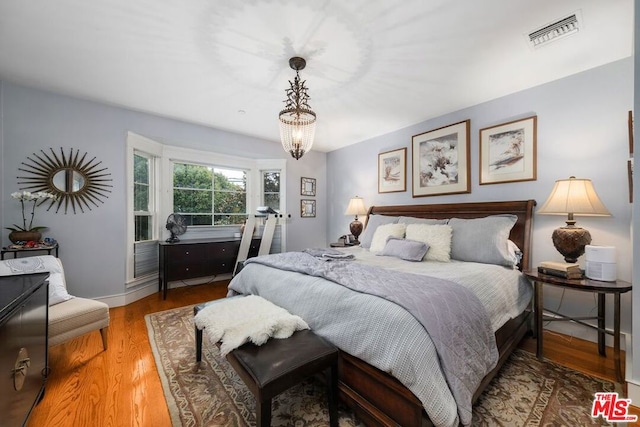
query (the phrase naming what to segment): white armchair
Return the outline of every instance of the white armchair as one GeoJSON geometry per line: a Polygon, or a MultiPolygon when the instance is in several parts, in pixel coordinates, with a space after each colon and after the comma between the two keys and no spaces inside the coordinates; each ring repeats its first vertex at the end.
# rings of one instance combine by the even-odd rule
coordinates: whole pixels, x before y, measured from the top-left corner
{"type": "Polygon", "coordinates": [[[71,339],[96,330],[100,330],[104,350],[107,350],[107,333],[110,320],[108,304],[90,299],[71,296],[67,291],[63,267],[59,259],[49,255],[5,260],[0,263],[0,275],[31,273],[45,271],[49,271],[49,315],[48,346],[54,346],[63,343],[71,339]]]}

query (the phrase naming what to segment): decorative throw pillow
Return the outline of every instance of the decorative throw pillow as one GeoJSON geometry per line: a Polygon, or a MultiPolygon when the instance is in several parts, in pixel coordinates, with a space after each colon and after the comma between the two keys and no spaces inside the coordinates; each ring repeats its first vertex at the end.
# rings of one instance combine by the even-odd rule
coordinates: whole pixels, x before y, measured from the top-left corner
{"type": "Polygon", "coordinates": [[[27,257],[0,261],[0,276],[7,275],[26,274],[40,272],[49,272],[49,306],[57,304],[74,297],[69,295],[66,289],[64,275],[64,271],[60,260],[51,255],[43,255],[41,256],[27,257]]]}
{"type": "Polygon", "coordinates": [[[370,249],[368,249],[372,252],[379,252],[383,250],[389,237],[403,238],[404,237],[406,225],[404,224],[393,224],[389,224],[379,225],[376,230],[372,239],[370,249]]]}
{"type": "Polygon", "coordinates": [[[469,219],[451,218],[449,224],[453,230],[451,257],[456,260],[502,265],[514,267],[514,258],[509,253],[508,242],[510,232],[517,220],[516,215],[493,215],[482,218],[469,219]]]}
{"type": "Polygon", "coordinates": [[[423,242],[429,245],[429,249],[424,257],[424,261],[430,261],[449,262],[451,249],[452,230],[449,225],[441,224],[432,225],[426,224],[408,224],[406,230],[406,238],[423,242]]]}
{"type": "Polygon", "coordinates": [[[389,237],[386,244],[381,252],[376,255],[383,256],[391,256],[410,261],[421,261],[427,252],[429,247],[426,243],[413,240],[389,237]]]}
{"type": "Polygon", "coordinates": [[[373,236],[378,226],[386,224],[394,223],[398,223],[398,217],[394,216],[378,215],[370,215],[364,231],[359,238],[360,246],[364,248],[370,248],[373,236]]]}

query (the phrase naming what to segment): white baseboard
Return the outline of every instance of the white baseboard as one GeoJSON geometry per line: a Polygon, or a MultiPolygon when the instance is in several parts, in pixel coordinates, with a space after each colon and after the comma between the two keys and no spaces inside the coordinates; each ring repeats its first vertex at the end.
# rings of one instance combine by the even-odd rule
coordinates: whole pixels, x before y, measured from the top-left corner
{"type": "Polygon", "coordinates": [[[640,407],[640,384],[631,381],[627,381],[627,398],[632,400],[631,401],[631,405],[635,406],[636,407],[640,407]]]}
{"type": "MultiPolygon", "coordinates": [[[[134,289],[128,289],[125,293],[97,298],[94,299],[107,303],[111,308],[116,307],[125,306],[155,293],[159,292],[157,279],[154,279],[134,289]]],[[[181,287],[198,285],[231,279],[232,275],[230,274],[223,275],[171,282],[168,285],[168,289],[172,289],[181,287]]]]}

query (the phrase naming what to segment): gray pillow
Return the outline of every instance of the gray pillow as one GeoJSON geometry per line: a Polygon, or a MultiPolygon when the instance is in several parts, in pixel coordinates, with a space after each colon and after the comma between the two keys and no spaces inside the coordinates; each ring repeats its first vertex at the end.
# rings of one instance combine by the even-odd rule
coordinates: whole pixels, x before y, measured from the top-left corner
{"type": "Polygon", "coordinates": [[[508,241],[510,232],[517,219],[516,215],[494,215],[482,218],[470,219],[451,218],[448,223],[452,228],[451,258],[457,260],[509,266],[514,267],[514,258],[509,252],[508,241]]]}
{"type": "Polygon", "coordinates": [[[398,223],[411,224],[416,224],[439,225],[448,224],[448,219],[443,219],[421,218],[402,216],[400,216],[398,222],[398,223]]]}
{"type": "Polygon", "coordinates": [[[373,237],[378,226],[398,222],[398,217],[394,216],[376,215],[370,215],[364,231],[359,238],[361,247],[368,249],[370,248],[373,237]]]}
{"type": "Polygon", "coordinates": [[[423,242],[412,240],[389,237],[383,250],[376,255],[391,256],[410,261],[421,261],[429,249],[429,245],[423,242]]]}

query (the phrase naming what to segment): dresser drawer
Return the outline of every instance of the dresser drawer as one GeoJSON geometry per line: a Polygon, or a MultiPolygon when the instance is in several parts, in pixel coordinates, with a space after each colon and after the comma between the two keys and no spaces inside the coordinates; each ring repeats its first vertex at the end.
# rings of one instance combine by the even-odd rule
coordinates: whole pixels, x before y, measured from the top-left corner
{"type": "Polygon", "coordinates": [[[168,263],[178,265],[185,262],[190,263],[208,259],[208,245],[204,244],[194,244],[192,245],[179,245],[166,248],[166,255],[168,263]]]}

